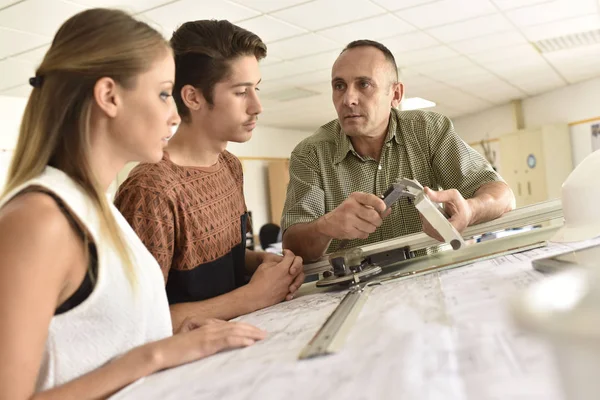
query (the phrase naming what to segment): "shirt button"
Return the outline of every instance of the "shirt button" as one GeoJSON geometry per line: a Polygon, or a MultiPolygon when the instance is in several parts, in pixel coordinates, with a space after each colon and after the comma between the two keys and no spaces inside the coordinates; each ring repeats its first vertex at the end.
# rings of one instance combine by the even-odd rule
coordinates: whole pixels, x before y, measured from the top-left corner
{"type": "Polygon", "coordinates": [[[378,165],[378,170],[381,170],[382,168],[381,164],[378,165]]]}
{"type": "Polygon", "coordinates": [[[391,145],[392,144],[388,142],[386,145],[387,148],[388,146],[388,149],[391,145]]]}

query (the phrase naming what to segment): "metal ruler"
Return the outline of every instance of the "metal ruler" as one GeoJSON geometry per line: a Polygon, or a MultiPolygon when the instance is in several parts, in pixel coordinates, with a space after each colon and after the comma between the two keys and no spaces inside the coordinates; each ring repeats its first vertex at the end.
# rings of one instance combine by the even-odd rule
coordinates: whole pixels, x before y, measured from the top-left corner
{"type": "Polygon", "coordinates": [[[306,346],[299,355],[299,359],[307,359],[315,357],[334,353],[340,350],[343,345],[351,327],[360,313],[371,289],[367,284],[363,283],[352,286],[340,303],[306,346]]]}

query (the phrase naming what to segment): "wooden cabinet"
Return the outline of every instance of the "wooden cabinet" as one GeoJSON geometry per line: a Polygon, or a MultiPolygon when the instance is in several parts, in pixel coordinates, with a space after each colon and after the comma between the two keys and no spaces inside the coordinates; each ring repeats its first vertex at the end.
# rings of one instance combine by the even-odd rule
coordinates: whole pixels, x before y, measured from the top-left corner
{"type": "Polygon", "coordinates": [[[512,189],[515,195],[518,207],[536,203],[550,199],[560,197],[561,185],[573,169],[569,129],[566,124],[548,125],[538,129],[522,130],[500,137],[500,173],[512,189]]]}
{"type": "Polygon", "coordinates": [[[277,160],[275,161],[269,161],[268,168],[268,179],[270,203],[270,221],[275,224],[280,225],[281,219],[286,197],[287,188],[289,181],[289,160],[277,160]]]}

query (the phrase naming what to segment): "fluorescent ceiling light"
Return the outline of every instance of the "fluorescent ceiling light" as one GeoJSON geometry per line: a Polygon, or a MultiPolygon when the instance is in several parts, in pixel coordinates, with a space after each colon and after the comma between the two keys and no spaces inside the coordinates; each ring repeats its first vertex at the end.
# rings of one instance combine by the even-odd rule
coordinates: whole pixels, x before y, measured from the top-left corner
{"type": "Polygon", "coordinates": [[[401,110],[410,110],[428,108],[436,106],[436,103],[419,97],[414,97],[410,98],[406,98],[402,100],[401,105],[401,110]]]}

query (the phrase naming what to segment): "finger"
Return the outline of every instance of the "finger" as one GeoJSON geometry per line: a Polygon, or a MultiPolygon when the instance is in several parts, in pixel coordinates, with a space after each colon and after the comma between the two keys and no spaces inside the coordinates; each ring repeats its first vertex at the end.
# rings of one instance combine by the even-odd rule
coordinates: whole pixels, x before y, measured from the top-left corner
{"type": "Polygon", "coordinates": [[[383,219],[390,215],[392,210],[391,207],[387,209],[382,213],[380,214],[382,219],[383,219]]]}
{"type": "Polygon", "coordinates": [[[356,231],[357,235],[362,237],[365,233],[368,237],[369,234],[374,232],[377,228],[377,226],[369,222],[363,220],[359,218],[358,218],[353,221],[352,222],[352,226],[356,231]]]}
{"type": "Polygon", "coordinates": [[[288,268],[291,266],[295,258],[296,257],[292,251],[288,250],[284,250],[284,255],[281,261],[278,262],[277,265],[284,265],[288,268]]]}
{"type": "Polygon", "coordinates": [[[289,274],[293,276],[295,276],[301,272],[303,271],[303,261],[301,257],[297,256],[296,256],[289,270],[289,274]]]}
{"type": "Polygon", "coordinates": [[[439,191],[435,191],[425,186],[424,191],[431,201],[439,203],[444,203],[456,201],[457,197],[458,191],[454,189],[443,190],[439,191]]]}
{"type": "Polygon", "coordinates": [[[356,213],[357,217],[364,221],[368,222],[378,228],[382,223],[382,218],[380,213],[376,211],[372,208],[361,207],[356,213]]]}
{"type": "Polygon", "coordinates": [[[355,192],[350,195],[359,203],[365,206],[369,206],[373,208],[378,212],[383,212],[387,207],[384,201],[379,197],[373,194],[361,192],[355,192]]]}
{"type": "Polygon", "coordinates": [[[261,340],[265,338],[267,334],[267,332],[256,327],[245,323],[239,322],[231,322],[226,326],[222,326],[218,329],[226,335],[230,335],[250,338],[254,340],[261,340]]]}
{"type": "Polygon", "coordinates": [[[243,336],[236,336],[230,335],[232,336],[222,336],[220,339],[220,348],[217,352],[222,350],[239,348],[251,346],[251,345],[255,344],[256,340],[243,336]]]}
{"type": "Polygon", "coordinates": [[[290,286],[289,289],[290,294],[293,296],[294,294],[300,287],[303,283],[305,278],[304,273],[300,273],[294,280],[290,286]]]}

